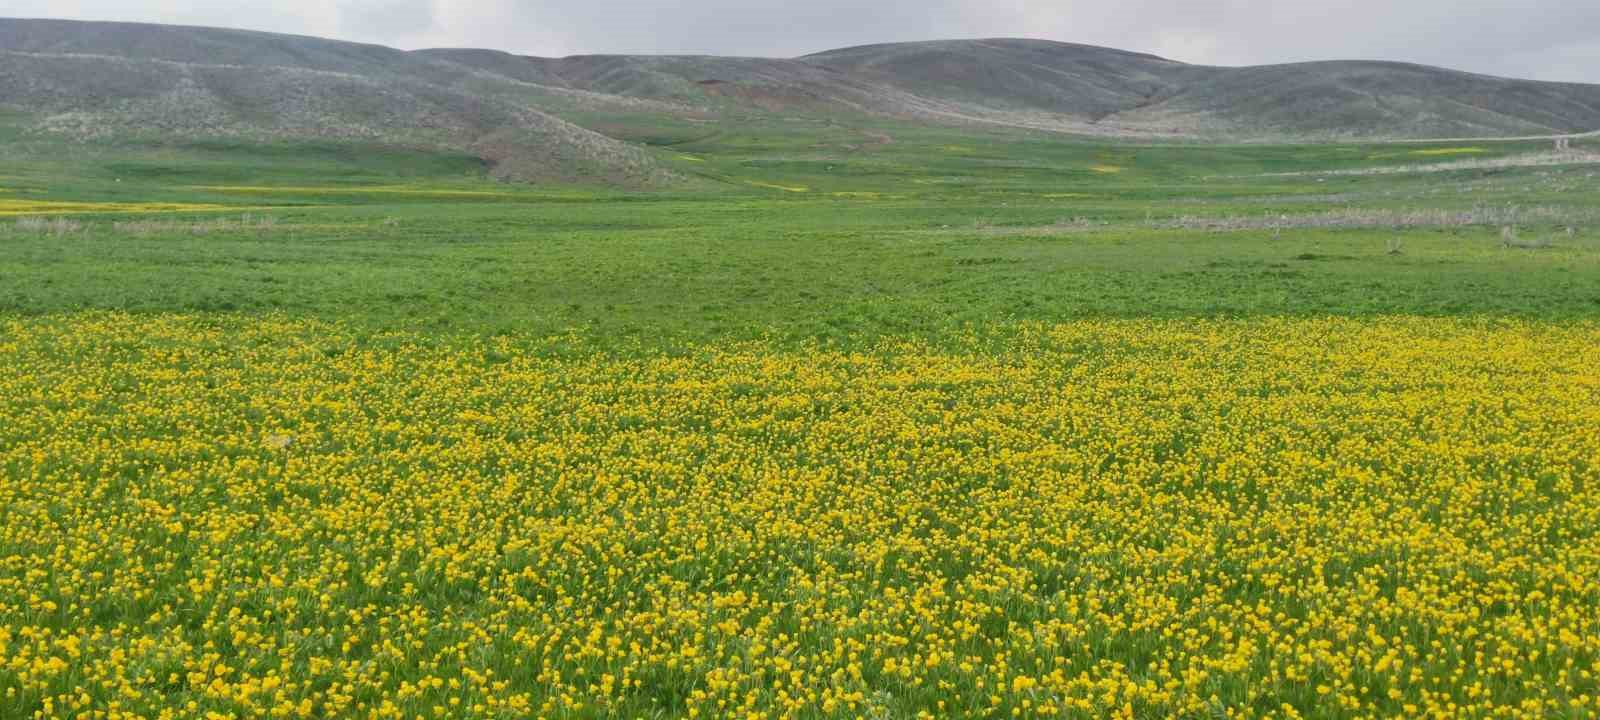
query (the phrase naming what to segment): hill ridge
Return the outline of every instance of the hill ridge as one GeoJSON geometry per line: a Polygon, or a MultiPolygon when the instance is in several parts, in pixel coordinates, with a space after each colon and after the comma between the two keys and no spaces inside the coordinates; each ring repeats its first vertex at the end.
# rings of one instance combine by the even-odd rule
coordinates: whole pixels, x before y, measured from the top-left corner
{"type": "Polygon", "coordinates": [[[415,50],[245,29],[94,21],[0,18],[0,104],[32,118],[29,131],[74,134],[99,126],[115,132],[184,132],[264,137],[356,137],[480,152],[506,177],[651,184],[670,177],[647,149],[608,137],[594,114],[634,117],[634,125],[662,121],[739,122],[754,115],[846,121],[876,117],[914,123],[1019,129],[1156,139],[1295,140],[1521,136],[1586,132],[1600,128],[1600,85],[1520,80],[1391,60],[1324,60],[1236,67],[1191,64],[1143,52],[1035,38],[950,39],[856,45],[787,58],[694,55],[582,54],[547,58],[482,48],[427,48],[415,50]],[[156,70],[181,64],[181,82],[156,70]]]}
{"type": "Polygon", "coordinates": [[[1017,44],[1030,44],[1087,50],[1104,51],[1151,60],[1156,60],[1185,65],[1193,64],[1149,53],[1106,46],[1049,39],[998,36],[994,37],[955,39],[937,39],[875,43],[828,49],[799,56],[793,59],[803,59],[835,54],[900,47],[917,46],[929,46],[945,44],[992,44],[996,43],[1017,44]]]}

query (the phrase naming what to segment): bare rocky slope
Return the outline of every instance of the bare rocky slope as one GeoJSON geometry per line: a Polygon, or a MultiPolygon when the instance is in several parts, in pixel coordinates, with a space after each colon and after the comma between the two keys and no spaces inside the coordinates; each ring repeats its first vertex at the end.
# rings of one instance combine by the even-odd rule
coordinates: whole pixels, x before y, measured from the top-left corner
{"type": "Polygon", "coordinates": [[[996,125],[1124,136],[1177,136],[1239,140],[1538,135],[1600,129],[1600,86],[1513,80],[1400,63],[1329,62],[1238,68],[1198,66],[1134,52],[1038,40],[965,40],[875,45],[829,51],[795,59],[597,55],[545,59],[480,49],[399,50],[380,46],[248,31],[123,23],[0,19],[0,107],[31,117],[30,131],[89,138],[134,134],[262,138],[346,138],[466,150],[482,156],[502,177],[532,180],[589,180],[644,186],[671,179],[646,149],[616,140],[557,116],[583,111],[729,119],[764,114],[895,118],[912,122],[996,125]]]}

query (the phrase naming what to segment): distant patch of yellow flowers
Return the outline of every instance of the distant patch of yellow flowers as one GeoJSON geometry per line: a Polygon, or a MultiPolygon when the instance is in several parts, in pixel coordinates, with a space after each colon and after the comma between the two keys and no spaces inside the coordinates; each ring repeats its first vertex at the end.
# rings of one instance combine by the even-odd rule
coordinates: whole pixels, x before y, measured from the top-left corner
{"type": "Polygon", "coordinates": [[[769,189],[773,189],[791,193],[806,193],[810,192],[809,186],[792,186],[756,181],[745,181],[751,186],[769,189]]]}
{"type": "Polygon", "coordinates": [[[1485,147],[1447,147],[1445,148],[1428,148],[1405,151],[1396,151],[1370,154],[1367,159],[1379,159],[1409,156],[1422,157],[1437,157],[1482,154],[1489,152],[1485,147]]]}
{"type": "Polygon", "coordinates": [[[851,352],[726,342],[683,355],[591,351],[580,337],[436,337],[285,318],[88,314],[0,321],[0,718],[736,718],[1594,717],[1600,682],[1600,325],[1385,317],[1377,320],[1097,321],[982,329],[937,344],[885,339],[851,352]]]}
{"type": "Polygon", "coordinates": [[[241,209],[232,206],[198,203],[124,202],[89,202],[16,199],[0,199],[0,216],[34,215],[39,214],[88,214],[105,213],[128,214],[194,212],[203,212],[241,209]]]}
{"type": "Polygon", "coordinates": [[[1415,150],[1411,152],[1412,155],[1425,156],[1443,156],[1473,154],[1482,154],[1487,152],[1486,148],[1478,147],[1453,147],[1449,148],[1438,148],[1415,150]]]}
{"type": "Polygon", "coordinates": [[[365,194],[399,196],[455,197],[516,197],[516,193],[496,191],[400,186],[260,186],[202,185],[190,188],[215,192],[241,194],[332,194],[361,195],[365,194]]]}

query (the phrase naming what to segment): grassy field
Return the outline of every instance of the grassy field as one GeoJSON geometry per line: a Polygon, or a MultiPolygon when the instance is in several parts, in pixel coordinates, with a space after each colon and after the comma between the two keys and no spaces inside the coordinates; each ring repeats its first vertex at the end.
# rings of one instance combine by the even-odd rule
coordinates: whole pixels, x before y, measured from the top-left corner
{"type": "Polygon", "coordinates": [[[0,717],[612,717],[869,718],[934,717],[1592,717],[1600,708],[1600,263],[1600,166],[1583,157],[1520,167],[1543,143],[1336,146],[1106,145],[1035,134],[876,126],[646,126],[597,116],[583,122],[646,144],[684,180],[656,193],[493,183],[474,158],[373,146],[236,144],[60,145],[22,136],[0,147],[0,611],[0,717]]]}

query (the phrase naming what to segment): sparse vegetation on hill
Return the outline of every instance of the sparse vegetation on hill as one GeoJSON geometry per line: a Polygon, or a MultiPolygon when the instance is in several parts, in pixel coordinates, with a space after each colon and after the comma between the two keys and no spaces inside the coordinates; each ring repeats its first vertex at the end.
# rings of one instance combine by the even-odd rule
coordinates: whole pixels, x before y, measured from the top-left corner
{"type": "Polygon", "coordinates": [[[978,40],[904,43],[858,47],[820,53],[804,58],[807,62],[862,75],[930,97],[946,98],[974,110],[1050,111],[1093,121],[1177,92],[1188,79],[1214,72],[1154,56],[1095,47],[1036,40],[978,40]]]}
{"type": "Polygon", "coordinates": [[[256,140],[336,138],[475,152],[504,179],[660,186],[681,178],[668,161],[630,142],[657,144],[661,134],[629,129],[706,123],[703,134],[800,118],[848,124],[887,122],[924,126],[1001,127],[1133,138],[1324,139],[1558,134],[1600,128],[1600,87],[1502,79],[1404,64],[1335,62],[1249,68],[1202,67],[1126,51],[1037,40],[978,40],[891,44],[842,49],[796,59],[597,55],[539,59],[490,50],[446,49],[407,52],[378,46],[246,31],[131,24],[0,19],[0,105],[26,112],[28,130],[75,138],[113,139],[134,136],[246,138],[256,140]]]}
{"type": "Polygon", "coordinates": [[[253,33],[128,25],[130,37],[117,32],[121,24],[44,23],[44,38],[17,30],[31,22],[0,20],[11,32],[0,35],[0,102],[29,114],[28,130],[81,140],[113,141],[144,138],[233,139],[266,142],[285,139],[378,142],[420,148],[471,150],[489,162],[491,175],[510,180],[591,183],[650,186],[674,179],[647,152],[545,113],[519,94],[519,84],[382,48],[253,33]],[[68,30],[87,25],[79,34],[68,30]]]}
{"type": "Polygon", "coordinates": [[[1600,86],[1514,80],[1401,63],[1367,62],[1320,62],[1220,70],[1197,75],[1170,96],[1114,114],[1110,120],[1137,126],[1165,127],[1212,135],[1284,139],[1354,139],[1363,138],[1515,136],[1586,132],[1600,128],[1600,86]]]}

